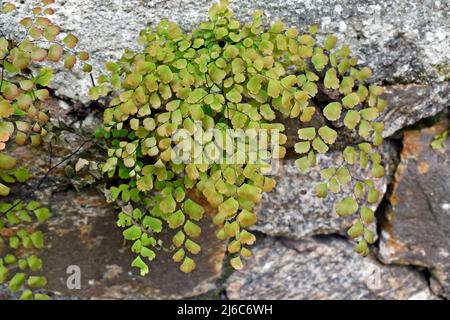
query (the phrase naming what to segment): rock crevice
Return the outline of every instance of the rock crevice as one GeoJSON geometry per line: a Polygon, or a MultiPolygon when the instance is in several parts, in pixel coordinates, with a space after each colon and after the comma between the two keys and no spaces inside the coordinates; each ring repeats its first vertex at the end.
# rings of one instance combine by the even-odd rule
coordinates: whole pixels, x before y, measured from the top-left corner
{"type": "MultiPolygon", "coordinates": [[[[407,127],[450,108],[449,66],[450,62],[450,3],[443,1],[364,0],[277,1],[265,2],[253,0],[230,2],[237,16],[245,20],[253,9],[263,9],[272,20],[279,18],[294,26],[321,23],[321,37],[332,31],[358,55],[362,64],[369,65],[374,71],[374,81],[382,82],[389,105],[380,117],[385,124],[383,155],[387,176],[379,181],[378,186],[383,192],[378,209],[378,247],[365,259],[353,253],[353,244],[344,234],[352,221],[335,216],[331,209],[336,198],[319,199],[311,191],[320,180],[316,169],[305,175],[299,174],[291,158],[283,162],[276,189],[272,193],[264,195],[259,211],[259,220],[254,229],[258,236],[257,243],[244,271],[234,272],[229,269],[224,245],[214,238],[214,226],[208,221],[204,221],[204,249],[198,262],[198,269],[190,277],[182,274],[166,252],[150,266],[150,275],[142,279],[130,268],[131,256],[124,248],[120,231],[115,225],[117,209],[106,202],[98,192],[84,187],[79,191],[50,189],[38,195],[44,203],[49,204],[54,214],[48,225],[48,246],[44,251],[44,270],[55,298],[70,299],[109,298],[114,299],[212,298],[245,299],[427,299],[450,298],[450,175],[450,144],[446,141],[444,151],[434,151],[429,146],[434,136],[448,126],[448,121],[425,129],[403,131],[407,127]],[[82,289],[75,292],[68,290],[65,284],[67,265],[80,265],[83,273],[82,289]],[[403,145],[400,153],[397,146],[400,141],[403,145]]],[[[206,9],[212,1],[73,0],[57,3],[58,14],[54,17],[65,30],[79,35],[81,48],[91,52],[96,75],[102,72],[105,61],[118,58],[125,48],[137,48],[135,41],[141,28],[169,17],[188,30],[207,17],[206,9]]],[[[101,121],[98,113],[87,112],[87,94],[91,81],[80,74],[69,73],[60,69],[53,85],[56,97],[49,106],[50,112],[62,122],[79,123],[92,129],[101,121]]],[[[18,147],[12,153],[39,178],[48,164],[48,150],[34,150],[18,147]]],[[[9,35],[17,35],[14,23],[28,7],[28,3],[19,5],[17,13],[0,22],[1,29],[9,35]]],[[[284,119],[290,149],[294,144],[299,123],[284,119]]],[[[76,137],[69,137],[69,143],[55,153],[55,161],[75,147],[76,137]]],[[[48,183],[66,183],[63,168],[53,171],[48,183]]],[[[318,159],[326,166],[337,161],[338,153],[332,152],[318,159]]],[[[314,124],[324,124],[325,118],[315,115],[314,124]]],[[[355,137],[346,135],[343,143],[355,143],[355,137]]],[[[7,298],[0,286],[0,297],[7,298]]],[[[25,191],[18,196],[28,197],[25,191]]]]}

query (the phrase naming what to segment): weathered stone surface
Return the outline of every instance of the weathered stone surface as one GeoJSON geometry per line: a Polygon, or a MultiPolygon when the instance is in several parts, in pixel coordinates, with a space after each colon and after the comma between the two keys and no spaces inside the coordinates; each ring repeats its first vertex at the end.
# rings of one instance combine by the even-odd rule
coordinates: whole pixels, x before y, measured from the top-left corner
{"type": "Polygon", "coordinates": [[[253,250],[254,256],[249,261],[244,271],[236,272],[228,279],[226,290],[228,298],[233,299],[371,299],[431,299],[435,298],[428,288],[426,279],[421,273],[409,267],[389,266],[382,265],[372,256],[362,258],[354,253],[351,242],[338,238],[328,236],[318,238],[295,241],[281,239],[267,238],[259,242],[253,250]]]}
{"type": "Polygon", "coordinates": [[[432,287],[435,292],[449,298],[450,294],[450,157],[450,139],[445,142],[445,152],[435,151],[430,148],[430,144],[434,136],[445,128],[446,124],[440,124],[433,127],[404,133],[403,148],[401,155],[401,161],[396,172],[393,192],[390,198],[390,207],[381,230],[379,257],[387,263],[411,264],[425,267],[430,270],[432,277],[432,287]]]}
{"type": "Polygon", "coordinates": [[[428,84],[430,85],[417,84],[384,86],[384,98],[388,101],[388,105],[386,109],[381,115],[379,119],[385,123],[385,129],[383,133],[384,138],[390,136],[405,126],[413,124],[422,119],[433,116],[437,114],[450,106],[450,82],[444,82],[439,84],[428,84]]]}
{"type": "MultiPolygon", "coordinates": [[[[144,299],[185,298],[202,294],[214,288],[214,281],[220,276],[224,254],[224,244],[215,238],[214,233],[216,229],[207,218],[201,224],[203,232],[199,241],[202,245],[202,251],[197,257],[197,269],[189,275],[182,273],[171,259],[172,252],[163,250],[157,252],[157,258],[149,263],[150,273],[145,277],[141,277],[135,268],[129,267],[135,256],[123,240],[122,229],[117,227],[115,223],[118,209],[103,200],[103,196],[93,190],[84,190],[80,192],[63,192],[53,195],[50,200],[51,217],[45,225],[46,247],[40,255],[44,262],[43,273],[48,279],[47,290],[53,292],[56,298],[107,299],[144,299]],[[78,265],[81,270],[81,290],[68,290],[66,283],[68,275],[66,271],[69,265],[78,265]]],[[[165,233],[160,236],[167,247],[171,238],[169,233],[165,233]]]]}
{"type": "MultiPolygon", "coordinates": [[[[400,0],[369,1],[363,0],[348,0],[343,2],[338,0],[272,1],[268,2],[253,0],[245,2],[231,0],[231,5],[239,17],[247,18],[254,9],[263,9],[272,20],[280,18],[289,24],[303,27],[313,23],[320,23],[322,34],[334,32],[342,43],[346,43],[361,58],[360,62],[373,67],[375,79],[394,82],[440,81],[448,79],[450,60],[450,5],[447,1],[419,0],[406,1],[400,0]]],[[[139,30],[148,25],[156,25],[162,18],[168,18],[179,23],[184,29],[188,30],[207,17],[207,10],[213,2],[208,0],[193,1],[189,0],[178,1],[98,0],[59,1],[56,5],[58,12],[54,19],[60,23],[65,31],[75,32],[80,38],[80,48],[92,52],[95,75],[99,73],[107,60],[118,57],[126,47],[137,48],[136,41],[139,30]]],[[[58,73],[53,85],[60,95],[87,101],[87,89],[90,84],[89,79],[81,74],[74,75],[67,72],[58,73]]],[[[8,33],[17,35],[16,21],[25,11],[32,1],[21,4],[17,1],[19,8],[18,12],[10,17],[2,18],[1,29],[8,33]]]]}
{"type": "MultiPolygon", "coordinates": [[[[294,239],[298,239],[317,234],[344,233],[353,222],[352,218],[340,218],[334,211],[334,204],[339,200],[350,194],[350,189],[344,187],[343,192],[335,194],[330,193],[326,198],[318,198],[314,190],[315,185],[321,182],[320,169],[336,165],[342,161],[342,156],[338,153],[331,153],[324,155],[318,155],[319,166],[314,167],[306,174],[301,173],[296,166],[293,159],[285,159],[280,167],[280,174],[276,177],[277,185],[273,191],[263,195],[263,199],[258,208],[258,222],[254,229],[272,236],[281,236],[294,239]]],[[[389,173],[393,171],[395,164],[395,150],[392,144],[386,141],[383,153],[385,159],[386,177],[376,180],[376,185],[380,193],[380,202],[385,192],[390,179],[389,173]]],[[[357,177],[366,177],[365,172],[356,168],[352,173],[357,177]]],[[[372,207],[376,209],[377,205],[372,207]]]]}

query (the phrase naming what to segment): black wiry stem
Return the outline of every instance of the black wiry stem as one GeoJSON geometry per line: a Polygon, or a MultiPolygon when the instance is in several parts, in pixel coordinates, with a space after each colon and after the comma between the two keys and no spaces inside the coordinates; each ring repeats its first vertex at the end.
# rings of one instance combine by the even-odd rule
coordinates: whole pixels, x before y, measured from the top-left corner
{"type": "Polygon", "coordinates": [[[1,94],[3,84],[4,76],[4,72],[5,66],[4,68],[5,60],[4,58],[2,61],[1,69],[2,68],[1,74],[0,87],[0,92],[1,94]]]}
{"type": "MultiPolygon", "coordinates": [[[[47,178],[52,171],[58,167],[63,163],[68,160],[72,157],[79,152],[86,143],[90,142],[89,140],[85,140],[77,149],[67,156],[65,157],[60,161],[56,164],[50,167],[45,174],[39,181],[34,190],[35,191],[39,189],[43,183],[47,178]]],[[[0,218],[1,218],[10,212],[20,204],[24,202],[21,198],[20,200],[15,203],[14,205],[4,212],[0,214],[0,218]]],[[[51,148],[50,163],[51,165],[52,153],[52,147],[49,148],[51,148]]]]}
{"type": "Polygon", "coordinates": [[[93,87],[95,87],[95,83],[92,73],[89,73],[91,82],[93,87]]]}

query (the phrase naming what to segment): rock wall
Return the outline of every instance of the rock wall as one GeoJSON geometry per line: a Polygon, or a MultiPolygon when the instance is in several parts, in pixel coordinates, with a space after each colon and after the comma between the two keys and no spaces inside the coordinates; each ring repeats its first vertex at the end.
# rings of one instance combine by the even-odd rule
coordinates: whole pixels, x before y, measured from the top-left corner
{"type": "MultiPolygon", "coordinates": [[[[186,276],[181,273],[166,253],[151,264],[150,275],[143,279],[130,269],[131,255],[122,242],[121,232],[115,225],[116,208],[106,202],[96,190],[85,188],[75,193],[64,175],[64,168],[54,171],[39,196],[52,210],[53,215],[47,226],[48,241],[43,257],[45,263],[44,270],[55,298],[74,299],[105,298],[121,299],[204,298],[253,299],[438,299],[450,297],[450,141],[446,142],[444,151],[433,151],[429,146],[433,136],[448,127],[450,99],[450,3],[446,1],[416,0],[386,0],[258,1],[232,1],[236,14],[244,20],[256,8],[264,9],[273,20],[278,17],[296,26],[319,22],[322,26],[322,33],[333,32],[374,69],[375,79],[383,83],[389,104],[382,117],[386,124],[383,154],[387,175],[380,186],[384,193],[377,210],[379,239],[372,254],[364,259],[352,253],[352,243],[344,236],[349,222],[334,215],[331,210],[332,199],[322,200],[313,196],[310,191],[319,178],[316,170],[305,176],[294,169],[292,158],[284,160],[276,191],[264,196],[259,212],[259,222],[254,228],[258,235],[253,258],[244,271],[234,272],[229,269],[224,246],[213,238],[213,227],[209,221],[204,221],[203,249],[196,272],[186,276]],[[66,284],[66,267],[80,265],[82,272],[82,290],[68,290],[66,284]],[[439,114],[440,123],[428,128],[404,128],[424,120],[439,114]]],[[[125,47],[134,47],[138,30],[167,17],[178,22],[187,30],[205,17],[211,1],[68,0],[59,2],[56,19],[68,31],[79,34],[81,47],[93,53],[94,69],[98,74],[107,60],[118,57],[125,47]]],[[[92,127],[101,121],[96,112],[86,108],[88,81],[80,76],[62,72],[55,81],[56,95],[48,107],[56,117],[67,123],[79,123],[92,127]]],[[[12,152],[39,177],[45,171],[49,151],[16,147],[12,152]]],[[[18,35],[13,23],[31,2],[24,1],[16,15],[0,22],[0,27],[11,35],[18,35]]],[[[68,135],[69,143],[54,150],[55,156],[61,158],[79,145],[78,137],[68,135]]],[[[319,160],[325,162],[337,161],[336,154],[331,153],[319,160]]],[[[288,132],[297,132],[297,124],[287,123],[288,132]]],[[[26,186],[16,193],[26,198],[28,194],[26,186]]],[[[0,289],[0,298],[7,298],[7,293],[0,289]]]]}
{"type": "MultiPolygon", "coordinates": [[[[449,1],[421,0],[278,0],[269,1],[250,0],[246,1],[230,1],[232,7],[238,17],[245,19],[256,9],[263,9],[272,20],[281,19],[288,24],[303,27],[316,23],[321,24],[321,34],[334,33],[360,57],[362,63],[369,65],[375,72],[375,79],[392,83],[416,83],[441,82],[449,79],[450,65],[450,5],[449,1]]],[[[137,48],[136,40],[141,29],[149,25],[156,25],[161,19],[169,18],[188,30],[207,18],[207,11],[211,4],[211,0],[61,0],[56,3],[57,15],[54,20],[66,31],[75,32],[80,37],[80,49],[84,49],[92,53],[94,69],[97,74],[103,71],[103,66],[106,61],[119,57],[126,47],[137,48]]],[[[81,74],[75,75],[62,70],[53,84],[59,95],[87,101],[86,90],[90,84],[89,79],[81,74]]],[[[17,1],[19,9],[16,13],[0,23],[1,29],[10,35],[17,35],[14,22],[31,6],[33,0],[17,1]]]]}

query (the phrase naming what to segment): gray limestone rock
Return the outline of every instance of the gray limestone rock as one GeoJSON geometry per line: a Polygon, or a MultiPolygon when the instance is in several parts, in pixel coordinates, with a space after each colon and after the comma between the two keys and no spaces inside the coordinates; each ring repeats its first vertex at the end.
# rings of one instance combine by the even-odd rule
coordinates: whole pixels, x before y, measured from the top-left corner
{"type": "Polygon", "coordinates": [[[253,250],[254,256],[247,263],[245,270],[235,273],[228,279],[226,287],[227,297],[231,299],[253,299],[257,300],[272,299],[418,299],[428,300],[436,298],[429,290],[425,277],[419,272],[409,267],[387,266],[381,264],[372,256],[362,258],[354,253],[350,242],[339,238],[326,237],[296,241],[281,239],[267,238],[259,242],[253,250]]]}
{"type": "MultiPolygon", "coordinates": [[[[272,20],[280,18],[288,24],[303,28],[313,23],[320,23],[322,35],[335,32],[341,44],[346,43],[360,58],[360,62],[373,68],[375,80],[406,83],[413,82],[443,81],[449,78],[450,50],[450,5],[447,1],[419,0],[408,1],[402,0],[367,1],[363,0],[307,0],[269,1],[250,0],[245,2],[239,1],[231,1],[231,5],[239,18],[247,19],[255,9],[263,9],[272,20]]],[[[207,11],[213,2],[208,0],[157,1],[121,0],[72,0],[57,2],[55,20],[62,26],[63,30],[77,34],[80,39],[80,48],[91,52],[95,76],[104,71],[103,66],[108,60],[118,58],[126,47],[137,49],[136,40],[141,29],[148,25],[156,25],[162,18],[168,18],[178,23],[186,30],[190,30],[199,22],[207,19],[207,11]]],[[[53,86],[61,96],[87,101],[87,89],[90,84],[89,78],[80,73],[74,74],[62,70],[56,77],[53,86]]],[[[2,19],[0,26],[7,34],[18,36],[17,21],[28,9],[31,1],[21,4],[17,2],[19,10],[14,14],[2,19]]]]}
{"type": "Polygon", "coordinates": [[[411,125],[425,118],[433,116],[450,107],[450,82],[444,82],[439,84],[431,84],[427,85],[421,84],[396,85],[384,87],[384,98],[388,101],[388,105],[386,109],[381,115],[379,120],[385,123],[385,129],[383,133],[384,138],[390,136],[405,126],[411,125]]]}

